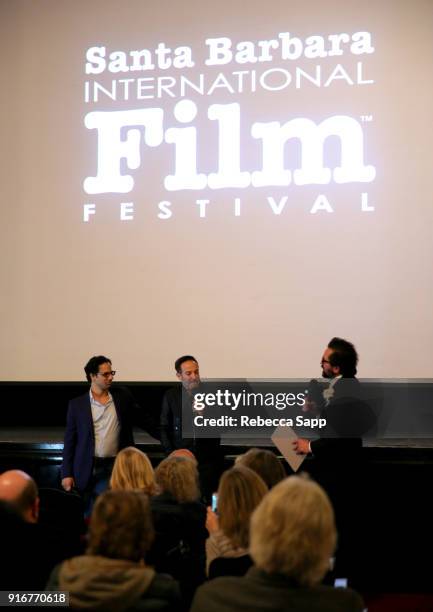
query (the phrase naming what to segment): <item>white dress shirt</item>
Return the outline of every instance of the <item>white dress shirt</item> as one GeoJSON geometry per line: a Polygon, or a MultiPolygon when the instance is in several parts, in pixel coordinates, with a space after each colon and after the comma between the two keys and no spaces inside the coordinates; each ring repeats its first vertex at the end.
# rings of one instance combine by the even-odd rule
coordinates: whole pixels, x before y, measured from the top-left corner
{"type": "Polygon", "coordinates": [[[120,427],[113,398],[109,392],[108,395],[109,398],[107,403],[103,404],[97,401],[90,390],[90,399],[95,441],[95,457],[115,457],[119,449],[119,439],[120,427]]]}

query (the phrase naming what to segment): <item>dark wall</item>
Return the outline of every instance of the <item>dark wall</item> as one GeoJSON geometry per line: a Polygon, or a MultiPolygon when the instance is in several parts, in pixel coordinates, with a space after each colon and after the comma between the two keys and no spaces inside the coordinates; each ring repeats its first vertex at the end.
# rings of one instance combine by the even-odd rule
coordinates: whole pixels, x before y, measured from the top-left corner
{"type": "MultiPolygon", "coordinates": [[[[69,400],[86,392],[90,386],[85,382],[0,382],[0,395],[1,399],[0,414],[0,426],[7,427],[21,426],[25,427],[40,426],[64,426],[66,419],[66,414],[69,400]]],[[[126,386],[132,393],[140,406],[151,413],[158,422],[162,398],[165,391],[177,383],[145,383],[133,382],[131,383],[119,383],[120,386],[126,386]]]]}

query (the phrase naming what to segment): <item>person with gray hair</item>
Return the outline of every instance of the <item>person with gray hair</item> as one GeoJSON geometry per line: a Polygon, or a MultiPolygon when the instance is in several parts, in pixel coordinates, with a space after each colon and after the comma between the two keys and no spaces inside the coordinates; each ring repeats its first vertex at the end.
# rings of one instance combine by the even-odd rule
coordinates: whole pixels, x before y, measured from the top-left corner
{"type": "Polygon", "coordinates": [[[337,589],[319,584],[329,568],[331,558],[334,552],[337,537],[333,510],[327,495],[319,485],[306,478],[293,476],[277,484],[263,499],[252,515],[250,539],[250,554],[255,564],[244,577],[224,577],[213,580],[199,588],[192,605],[191,612],[260,612],[264,610],[284,612],[361,612],[364,608],[362,598],[355,592],[349,589],[337,589]]]}

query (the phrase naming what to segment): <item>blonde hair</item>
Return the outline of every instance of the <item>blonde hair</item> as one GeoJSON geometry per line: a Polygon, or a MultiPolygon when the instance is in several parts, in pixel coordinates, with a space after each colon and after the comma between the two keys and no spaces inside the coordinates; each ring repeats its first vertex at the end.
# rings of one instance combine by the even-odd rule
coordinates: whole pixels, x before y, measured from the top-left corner
{"type": "Polygon", "coordinates": [[[113,490],[141,490],[150,496],[156,494],[156,486],[154,470],[149,459],[145,453],[134,447],[128,447],[121,450],[116,457],[114,464],[110,481],[110,488],[113,490]]]}
{"type": "Polygon", "coordinates": [[[97,498],[91,517],[89,529],[89,543],[86,553],[116,559],[124,559],[138,562],[143,559],[145,553],[149,550],[154,538],[154,532],[149,501],[147,496],[140,491],[106,491],[97,498]]]}
{"type": "Polygon", "coordinates": [[[305,477],[292,476],[277,484],[266,496],[252,515],[250,553],[256,565],[268,573],[280,573],[291,577],[301,585],[311,586],[320,582],[329,567],[329,562],[336,545],[336,532],[334,514],[329,498],[319,485],[305,477]]]}
{"type": "Polygon", "coordinates": [[[169,456],[158,465],[155,471],[156,482],[162,491],[170,493],[178,502],[186,502],[197,501],[200,497],[200,491],[198,483],[198,473],[196,465],[196,461],[187,457],[175,456],[169,456]]]}
{"type": "Polygon", "coordinates": [[[241,465],[236,466],[224,472],[220,480],[218,491],[218,503],[219,525],[222,531],[229,539],[235,548],[248,548],[249,542],[249,525],[251,514],[266,494],[268,489],[265,483],[253,470],[241,465]]]}
{"type": "Polygon", "coordinates": [[[278,457],[271,451],[266,449],[250,448],[245,454],[241,455],[236,458],[236,465],[242,465],[251,469],[259,475],[268,487],[270,489],[286,477],[286,474],[283,465],[278,457]]]}

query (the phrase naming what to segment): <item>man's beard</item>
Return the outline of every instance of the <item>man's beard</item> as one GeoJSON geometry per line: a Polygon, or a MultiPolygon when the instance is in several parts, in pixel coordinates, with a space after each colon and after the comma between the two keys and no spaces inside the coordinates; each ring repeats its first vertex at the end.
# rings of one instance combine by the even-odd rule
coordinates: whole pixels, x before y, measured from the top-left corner
{"type": "Polygon", "coordinates": [[[198,382],[194,382],[188,383],[188,386],[184,385],[185,390],[189,393],[191,393],[195,391],[200,385],[201,381],[196,381],[198,382]]]}

